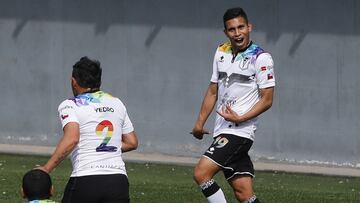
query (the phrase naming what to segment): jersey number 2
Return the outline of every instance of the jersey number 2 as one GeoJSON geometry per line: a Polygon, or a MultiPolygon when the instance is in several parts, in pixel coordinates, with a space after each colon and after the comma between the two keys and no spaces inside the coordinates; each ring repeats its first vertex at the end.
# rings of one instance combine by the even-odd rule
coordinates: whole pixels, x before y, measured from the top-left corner
{"type": "Polygon", "coordinates": [[[97,152],[113,152],[117,151],[117,147],[113,146],[109,146],[107,145],[110,140],[112,136],[113,130],[113,125],[110,121],[106,120],[102,120],[96,127],[96,135],[101,136],[103,135],[107,128],[106,136],[105,137],[103,141],[96,149],[97,152]]]}

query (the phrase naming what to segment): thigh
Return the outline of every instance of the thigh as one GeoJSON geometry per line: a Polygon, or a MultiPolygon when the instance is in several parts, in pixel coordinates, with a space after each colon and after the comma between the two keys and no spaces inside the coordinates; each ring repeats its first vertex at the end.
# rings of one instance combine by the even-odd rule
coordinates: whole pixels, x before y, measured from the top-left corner
{"type": "Polygon", "coordinates": [[[211,179],[215,174],[221,170],[221,167],[216,164],[215,162],[208,158],[203,156],[204,157],[201,157],[194,170],[194,174],[199,184],[203,182],[208,180],[209,178],[211,179]]]}
{"type": "Polygon", "coordinates": [[[213,142],[206,152],[205,152],[203,156],[207,157],[219,166],[224,169],[229,168],[227,169],[231,169],[228,165],[237,160],[243,158],[243,156],[247,155],[248,152],[252,144],[251,140],[230,134],[220,134],[219,136],[215,137],[213,142]]]}
{"type": "Polygon", "coordinates": [[[224,174],[226,179],[229,180],[237,176],[243,176],[253,178],[254,176],[254,169],[253,164],[248,153],[243,152],[243,153],[238,154],[232,159],[228,162],[226,166],[231,169],[227,169],[223,170],[224,174]]]}
{"type": "Polygon", "coordinates": [[[248,176],[235,176],[235,177],[231,179],[228,181],[231,186],[234,190],[244,191],[248,191],[252,192],[253,181],[252,177],[248,176]]]}
{"type": "Polygon", "coordinates": [[[236,197],[239,201],[245,201],[252,197],[254,195],[253,186],[253,181],[252,177],[248,176],[235,176],[235,177],[229,180],[229,183],[233,189],[236,197]]]}

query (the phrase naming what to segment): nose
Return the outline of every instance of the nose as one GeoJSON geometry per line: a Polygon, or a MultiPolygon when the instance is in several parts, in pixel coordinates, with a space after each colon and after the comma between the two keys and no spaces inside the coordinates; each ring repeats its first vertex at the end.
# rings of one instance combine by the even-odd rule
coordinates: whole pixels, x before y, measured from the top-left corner
{"type": "Polygon", "coordinates": [[[241,32],[240,33],[240,29],[235,29],[235,36],[239,36],[241,32]]]}

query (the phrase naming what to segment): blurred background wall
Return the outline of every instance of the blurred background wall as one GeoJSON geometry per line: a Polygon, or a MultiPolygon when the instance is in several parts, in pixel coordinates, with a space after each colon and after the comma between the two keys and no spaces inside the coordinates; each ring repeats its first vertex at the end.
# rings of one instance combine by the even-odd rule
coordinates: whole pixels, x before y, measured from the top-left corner
{"type": "MultiPolygon", "coordinates": [[[[72,65],[82,56],[88,56],[101,61],[103,69],[102,89],[118,97],[125,103],[140,139],[140,152],[157,153],[185,156],[200,156],[211,141],[210,136],[202,141],[196,140],[189,134],[197,117],[202,100],[211,76],[213,55],[217,46],[227,40],[223,33],[222,15],[227,8],[237,6],[244,7],[254,27],[251,38],[272,54],[274,59],[277,83],[275,100],[272,108],[261,117],[254,147],[251,152],[254,159],[266,159],[305,163],[327,163],[360,167],[360,90],[360,50],[360,2],[356,0],[307,0],[297,1],[275,0],[229,0],[225,1],[203,0],[164,1],[160,0],[105,0],[101,1],[89,0],[1,0],[0,5],[0,78],[1,94],[0,117],[0,143],[48,146],[55,146],[63,133],[57,115],[57,106],[65,99],[71,97],[70,80],[72,65]]],[[[209,119],[206,128],[213,129],[213,118],[209,119]]]]}

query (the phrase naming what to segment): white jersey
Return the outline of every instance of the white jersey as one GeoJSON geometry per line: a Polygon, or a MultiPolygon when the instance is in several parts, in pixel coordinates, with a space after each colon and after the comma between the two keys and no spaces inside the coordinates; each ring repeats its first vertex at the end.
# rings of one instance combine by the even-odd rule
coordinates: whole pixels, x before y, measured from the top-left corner
{"type": "MultiPolygon", "coordinates": [[[[245,51],[240,53],[234,58],[233,57],[230,43],[226,43],[219,46],[214,56],[213,69],[213,73],[211,78],[211,82],[218,83],[218,90],[217,111],[221,111],[221,108],[225,105],[230,105],[231,107],[237,114],[242,115],[249,111],[260,99],[259,88],[266,88],[275,86],[275,78],[273,68],[273,61],[271,55],[255,44],[251,43],[245,51]]],[[[214,131],[214,137],[220,134],[232,134],[254,140],[254,135],[257,125],[256,118],[237,124],[227,121],[217,113],[216,117],[214,131]]]]}
{"type": "Polygon", "coordinates": [[[121,146],[122,134],[131,133],[134,129],[126,111],[124,104],[119,99],[101,91],[91,93],[85,93],[64,101],[60,104],[58,110],[63,129],[68,122],[75,122],[79,124],[80,128],[80,138],[79,142],[71,154],[71,160],[73,169],[71,177],[75,177],[91,175],[116,174],[126,174],[125,165],[121,156],[121,146]]]}

